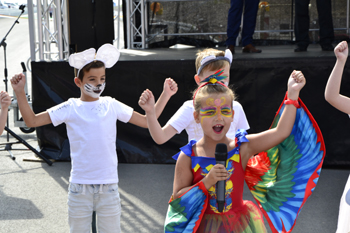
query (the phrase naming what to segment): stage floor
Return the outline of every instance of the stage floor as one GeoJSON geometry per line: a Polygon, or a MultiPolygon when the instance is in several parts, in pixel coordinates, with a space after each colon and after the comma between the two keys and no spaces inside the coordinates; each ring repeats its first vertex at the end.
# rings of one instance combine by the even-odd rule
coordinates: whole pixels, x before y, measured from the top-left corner
{"type": "MultiPolygon", "coordinates": [[[[335,56],[333,51],[328,52],[322,51],[320,46],[317,44],[310,44],[307,52],[294,52],[295,45],[286,45],[264,46],[258,46],[257,48],[261,49],[263,53],[256,54],[252,54],[242,53],[241,47],[236,47],[236,52],[233,56],[234,60],[244,60],[267,59],[287,59],[310,58],[334,58],[335,56]]],[[[120,61],[135,61],[168,60],[195,60],[196,54],[200,50],[206,49],[204,48],[197,48],[190,46],[181,46],[181,45],[176,48],[163,48],[141,49],[122,49],[121,54],[120,61]]],[[[225,47],[217,47],[218,50],[225,50],[225,47]]]]}
{"type": "MultiPolygon", "coordinates": [[[[13,152],[17,159],[13,162],[6,151],[1,151],[0,156],[0,222],[1,232],[11,233],[38,232],[62,233],[69,232],[68,219],[67,194],[69,175],[71,164],[67,162],[56,162],[50,167],[46,163],[34,162],[26,162],[22,159],[34,158],[33,153],[29,152],[13,152]]],[[[143,164],[119,164],[119,187],[122,209],[121,224],[122,232],[127,233],[141,232],[146,233],[158,233],[163,232],[163,226],[168,206],[168,201],[172,192],[172,185],[175,165],[143,164]]],[[[335,232],[337,226],[338,210],[341,196],[350,170],[343,170],[323,169],[317,187],[302,209],[299,216],[293,233],[326,233],[335,232]]],[[[255,202],[246,186],[243,195],[243,199],[255,202]]],[[[30,145],[35,146],[37,142],[30,139],[30,145]]],[[[1,142],[5,142],[4,135],[0,137],[1,142]]],[[[271,229],[267,226],[269,233],[271,233],[271,229]]]]}

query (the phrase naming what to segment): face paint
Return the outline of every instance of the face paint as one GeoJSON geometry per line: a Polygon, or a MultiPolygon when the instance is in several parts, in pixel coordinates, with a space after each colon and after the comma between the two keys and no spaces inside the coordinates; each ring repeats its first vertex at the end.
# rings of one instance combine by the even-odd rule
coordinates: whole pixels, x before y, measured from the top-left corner
{"type": "Polygon", "coordinates": [[[206,104],[208,107],[201,108],[200,111],[200,116],[202,117],[201,122],[203,122],[203,119],[206,118],[214,117],[215,116],[220,112],[218,119],[221,120],[221,116],[228,117],[232,117],[232,116],[234,112],[231,107],[230,105],[225,104],[226,102],[226,98],[224,97],[222,97],[219,99],[208,98],[206,101],[206,104]]]}
{"type": "Polygon", "coordinates": [[[96,87],[88,83],[87,82],[84,86],[84,93],[88,95],[93,98],[99,98],[99,97],[102,93],[105,87],[105,83],[101,84],[96,87]]]}

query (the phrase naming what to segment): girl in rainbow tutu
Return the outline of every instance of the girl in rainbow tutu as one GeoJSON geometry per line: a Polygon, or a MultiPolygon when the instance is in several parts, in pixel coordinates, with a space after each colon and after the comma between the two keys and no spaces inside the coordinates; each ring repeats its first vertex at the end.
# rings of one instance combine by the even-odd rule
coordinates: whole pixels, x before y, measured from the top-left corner
{"type": "MultiPolygon", "coordinates": [[[[235,98],[233,91],[220,81],[226,78],[219,70],[205,80],[194,93],[193,102],[195,110],[193,114],[196,122],[201,124],[204,135],[199,141],[192,140],[185,146],[181,148],[181,152],[175,156],[176,164],[172,195],[164,227],[164,232],[204,232],[209,233],[246,232],[266,232],[263,217],[263,213],[268,221],[273,232],[289,232],[293,229],[296,219],[301,208],[315,187],[325,153],[322,136],[316,123],[299,98],[299,93],[305,84],[305,79],[301,71],[293,71],[288,81],[288,91],[284,101],[281,106],[270,129],[261,133],[248,135],[244,130],[238,130],[235,139],[228,138],[226,135],[235,114],[232,108],[232,102],[235,98]],[[214,156],[216,147],[220,143],[226,145],[228,153],[225,165],[217,164],[214,156]],[[223,210],[219,209],[216,197],[216,185],[218,181],[225,181],[225,202],[223,210]],[[259,205],[257,207],[252,201],[243,201],[243,194],[244,178],[259,205]]],[[[140,98],[139,104],[145,110],[149,129],[153,138],[161,128],[154,114],[154,98],[151,91],[146,90],[140,98]]]]}

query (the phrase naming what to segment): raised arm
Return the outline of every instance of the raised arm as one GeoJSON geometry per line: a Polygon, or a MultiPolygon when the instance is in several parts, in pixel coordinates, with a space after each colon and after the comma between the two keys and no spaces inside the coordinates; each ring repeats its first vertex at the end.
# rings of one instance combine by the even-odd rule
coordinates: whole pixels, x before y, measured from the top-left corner
{"type": "MultiPolygon", "coordinates": [[[[160,116],[171,96],[175,94],[176,93],[178,89],[177,84],[173,79],[169,78],[167,78],[164,83],[163,90],[155,105],[156,120],[160,116]]],[[[148,126],[146,116],[134,111],[134,112],[129,122],[144,128],[148,128],[148,126]]]]}
{"type": "Polygon", "coordinates": [[[350,114],[350,98],[347,97],[340,94],[340,88],[342,76],[344,68],[348,55],[348,45],[346,41],[342,41],[344,42],[339,43],[334,50],[337,60],[327,83],[325,91],[325,97],[326,101],[339,110],[345,113],[350,114]]]}
{"type": "Polygon", "coordinates": [[[11,103],[11,98],[7,92],[1,91],[0,96],[1,111],[0,114],[0,135],[1,135],[3,131],[6,124],[7,117],[8,113],[8,108],[11,103]]]}
{"type": "Polygon", "coordinates": [[[147,118],[146,118],[148,126],[149,131],[154,141],[158,144],[163,144],[176,134],[177,131],[171,126],[167,125],[162,128],[159,123],[157,119],[157,115],[154,104],[154,97],[151,91],[147,89],[142,94],[140,98],[139,103],[140,107],[144,109],[146,113],[147,118]]]}
{"type": "MultiPolygon", "coordinates": [[[[277,145],[287,138],[290,134],[292,130],[294,123],[296,115],[296,107],[292,104],[286,104],[285,108],[276,128],[270,129],[257,134],[248,135],[247,138],[249,142],[244,144],[241,149],[242,155],[244,162],[247,162],[249,158],[253,155],[271,148],[277,145]]],[[[303,74],[299,71],[293,71],[288,81],[288,99],[293,100],[298,100],[300,90],[302,89],[306,82],[303,74]]]]}
{"type": "Polygon", "coordinates": [[[14,76],[13,76],[11,80],[11,84],[16,95],[19,108],[22,116],[25,122],[28,127],[36,127],[48,124],[52,123],[49,115],[47,111],[37,114],[35,114],[28,103],[26,95],[24,90],[25,82],[25,78],[24,74],[18,74],[14,76]]]}

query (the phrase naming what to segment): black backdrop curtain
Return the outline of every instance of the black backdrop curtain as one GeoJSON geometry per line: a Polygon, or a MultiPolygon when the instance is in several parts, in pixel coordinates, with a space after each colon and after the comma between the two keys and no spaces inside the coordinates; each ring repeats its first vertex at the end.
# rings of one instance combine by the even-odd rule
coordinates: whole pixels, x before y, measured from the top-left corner
{"type": "MultiPolygon", "coordinates": [[[[320,58],[303,58],[235,60],[231,68],[231,83],[246,113],[251,128],[247,133],[255,133],[268,129],[283,98],[287,89],[287,80],[293,69],[302,70],[307,80],[307,83],[299,95],[319,125],[323,134],[327,150],[324,166],[350,167],[349,151],[350,147],[350,121],[349,116],[337,110],[324,100],[324,91],[327,81],[335,62],[335,58],[320,58]]],[[[107,80],[104,95],[109,95],[132,107],[137,111],[143,114],[142,110],[138,105],[138,99],[144,89],[149,88],[154,94],[157,99],[162,91],[164,79],[170,76],[179,84],[179,91],[169,102],[159,119],[160,123],[164,125],[183,103],[191,97],[190,92],[196,87],[192,77],[195,72],[193,60],[173,61],[120,61],[112,68],[106,70],[107,80]]],[[[153,142],[147,129],[140,128],[131,124],[118,123],[117,149],[120,162],[137,163],[174,163],[171,156],[178,152],[178,149],[187,143],[187,136],[184,132],[174,137],[168,142],[160,146],[153,142]]],[[[36,114],[71,97],[80,97],[79,90],[73,82],[73,69],[65,62],[32,62],[33,107],[36,114]]],[[[50,125],[37,128],[38,144],[54,159],[69,159],[69,147],[64,124],[56,128],[50,125]]],[[[347,65],[345,69],[341,90],[342,95],[350,96],[350,72],[347,65]]]]}

